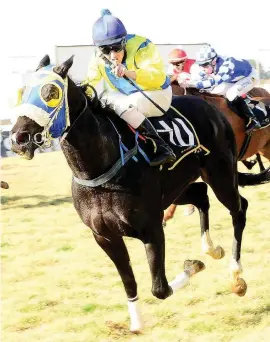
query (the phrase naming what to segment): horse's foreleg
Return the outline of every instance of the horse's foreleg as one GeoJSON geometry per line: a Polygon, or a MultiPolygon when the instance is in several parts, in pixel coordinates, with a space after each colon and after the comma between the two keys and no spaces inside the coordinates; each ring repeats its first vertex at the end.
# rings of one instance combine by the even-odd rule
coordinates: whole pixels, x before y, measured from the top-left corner
{"type": "Polygon", "coordinates": [[[202,270],[203,270],[205,266],[202,262],[195,260],[190,260],[185,262],[184,267],[184,272],[176,276],[174,280],[168,284],[165,273],[165,245],[164,234],[161,223],[160,225],[154,225],[151,231],[151,235],[145,242],[145,247],[148,260],[150,268],[152,279],[152,291],[153,295],[160,299],[165,299],[172,294],[177,290],[184,287],[189,283],[190,277],[202,270]]]}
{"type": "Polygon", "coordinates": [[[122,238],[120,237],[116,237],[110,240],[100,236],[94,235],[96,240],[100,247],[101,247],[114,263],[118,271],[123,283],[128,299],[128,309],[130,317],[131,324],[130,331],[135,332],[141,331],[143,327],[143,323],[141,315],[138,304],[137,286],[133,272],[130,264],[130,260],[126,246],[122,238]]]}
{"type": "Polygon", "coordinates": [[[147,257],[151,273],[152,281],[152,294],[160,299],[164,299],[172,294],[172,290],[169,286],[166,278],[165,271],[165,241],[163,228],[160,224],[156,224],[152,223],[152,227],[149,230],[148,235],[143,242],[144,242],[147,257]]]}

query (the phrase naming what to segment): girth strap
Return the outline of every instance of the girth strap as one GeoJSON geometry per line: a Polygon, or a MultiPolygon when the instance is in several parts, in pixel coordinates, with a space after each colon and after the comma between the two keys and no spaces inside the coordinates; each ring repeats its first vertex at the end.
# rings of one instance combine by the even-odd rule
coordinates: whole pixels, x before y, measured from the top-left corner
{"type": "Polygon", "coordinates": [[[136,136],[136,144],[132,149],[123,154],[123,159],[120,157],[116,163],[105,173],[94,179],[90,180],[88,180],[80,179],[74,176],[73,177],[76,182],[77,183],[84,186],[91,187],[96,187],[101,185],[107,182],[113,178],[121,168],[124,160],[124,164],[125,163],[130,159],[137,154],[138,149],[138,145],[137,138],[136,136]]]}

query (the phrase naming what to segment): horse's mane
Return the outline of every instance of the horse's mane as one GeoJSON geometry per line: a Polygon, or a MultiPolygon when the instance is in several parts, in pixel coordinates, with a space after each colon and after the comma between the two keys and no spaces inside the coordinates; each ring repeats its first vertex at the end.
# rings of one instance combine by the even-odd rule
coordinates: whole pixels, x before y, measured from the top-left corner
{"type": "Polygon", "coordinates": [[[111,115],[116,115],[114,111],[107,103],[101,102],[100,98],[99,97],[95,88],[91,86],[92,89],[94,94],[93,97],[90,97],[86,95],[86,88],[90,86],[86,85],[77,84],[77,86],[84,95],[87,101],[88,107],[90,107],[93,111],[94,114],[98,113],[98,114],[110,116],[111,115]]]}
{"type": "Polygon", "coordinates": [[[202,97],[208,99],[206,98],[218,99],[222,98],[222,96],[214,94],[212,94],[206,91],[201,91],[194,87],[189,87],[187,88],[181,87],[177,81],[173,81],[175,82],[172,82],[173,93],[176,95],[181,96],[186,95],[184,94],[190,95],[202,97]]]}

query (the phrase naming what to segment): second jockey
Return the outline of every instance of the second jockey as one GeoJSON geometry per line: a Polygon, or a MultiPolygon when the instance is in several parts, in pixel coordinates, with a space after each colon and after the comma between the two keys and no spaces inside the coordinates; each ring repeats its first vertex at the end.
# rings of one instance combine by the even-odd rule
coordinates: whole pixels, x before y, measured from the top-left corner
{"type": "MultiPolygon", "coordinates": [[[[112,15],[108,9],[102,11],[102,15],[94,24],[92,31],[93,41],[96,47],[96,50],[90,63],[87,78],[82,84],[86,86],[89,85],[95,87],[99,82],[103,80],[106,88],[101,97],[101,101],[112,107],[117,115],[141,133],[152,139],[155,143],[157,151],[150,163],[151,166],[156,166],[167,163],[173,163],[176,157],[172,150],[159,135],[147,117],[164,115],[163,113],[147,99],[131,84],[123,77],[125,76],[129,78],[166,112],[170,108],[172,97],[172,90],[170,85],[170,81],[166,74],[165,68],[161,57],[155,45],[147,38],[133,34],[127,34],[126,28],[120,20],[112,15]]],[[[91,88],[87,87],[86,93],[91,96],[91,88]]]]}
{"type": "Polygon", "coordinates": [[[245,99],[246,95],[255,85],[257,78],[257,72],[247,60],[243,59],[238,59],[231,57],[226,58],[219,56],[213,48],[208,46],[201,48],[196,57],[196,62],[201,68],[201,74],[200,72],[201,79],[194,84],[197,89],[205,89],[214,94],[223,95],[237,107],[239,111],[249,118],[249,123],[246,130],[248,133],[255,129],[262,128],[252,110],[248,105],[248,99],[245,99]]]}
{"type": "Polygon", "coordinates": [[[195,75],[195,70],[194,70],[197,66],[194,59],[189,59],[185,51],[177,48],[177,49],[172,50],[168,56],[169,67],[168,70],[168,75],[170,78],[172,84],[175,80],[176,81],[181,84],[183,82],[191,80],[192,75],[195,75]]]}

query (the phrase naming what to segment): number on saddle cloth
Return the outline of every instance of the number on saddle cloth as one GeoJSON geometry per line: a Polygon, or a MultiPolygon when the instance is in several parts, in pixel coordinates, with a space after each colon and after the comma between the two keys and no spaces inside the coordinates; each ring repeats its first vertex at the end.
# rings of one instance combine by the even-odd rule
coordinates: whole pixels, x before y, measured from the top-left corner
{"type": "Polygon", "coordinates": [[[172,109],[170,109],[168,113],[165,115],[157,117],[151,117],[150,119],[152,123],[161,137],[169,144],[185,150],[190,147],[196,147],[197,142],[193,132],[193,128],[190,123],[186,120],[184,116],[176,115],[172,114],[172,109]]]}

